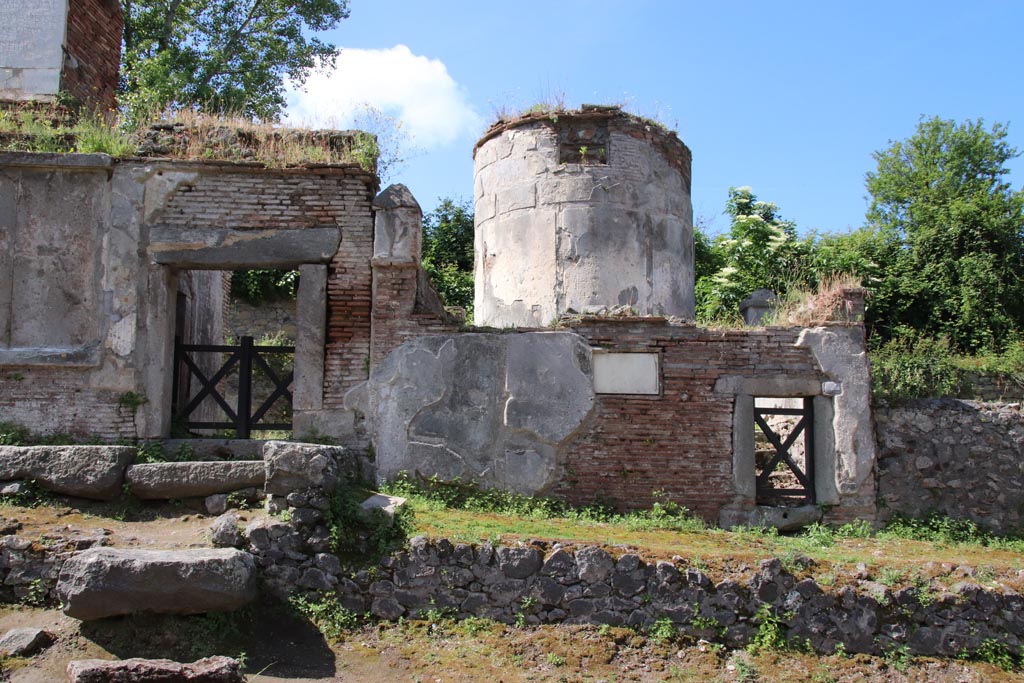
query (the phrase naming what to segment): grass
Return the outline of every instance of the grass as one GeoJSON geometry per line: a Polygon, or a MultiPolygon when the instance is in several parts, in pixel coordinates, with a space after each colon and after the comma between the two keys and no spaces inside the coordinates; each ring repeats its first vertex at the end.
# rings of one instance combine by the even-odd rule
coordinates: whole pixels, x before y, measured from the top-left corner
{"type": "Polygon", "coordinates": [[[952,584],[966,577],[955,570],[963,564],[972,567],[975,580],[1018,584],[1017,571],[1024,568],[1024,540],[992,536],[972,522],[936,516],[915,520],[898,517],[883,529],[875,532],[866,522],[855,522],[834,529],[817,523],[797,534],[783,535],[772,529],[746,528],[731,531],[709,527],[668,501],[659,502],[654,509],[625,514],[614,513],[600,506],[573,508],[557,500],[481,490],[462,482],[443,483],[433,480],[414,482],[405,477],[385,488],[388,492],[406,497],[415,515],[413,532],[457,542],[510,543],[543,540],[611,546],[612,553],[637,552],[647,560],[683,557],[687,563],[717,577],[730,573],[755,571],[759,560],[777,556],[795,575],[812,576],[833,587],[854,581],[861,563],[873,580],[883,578],[899,587],[914,585],[920,590],[952,584]]]}
{"type": "Polygon", "coordinates": [[[253,162],[276,168],[315,164],[355,164],[372,173],[376,173],[381,150],[376,136],[362,131],[332,134],[304,129],[284,128],[277,124],[256,122],[242,117],[225,115],[213,116],[190,110],[157,113],[133,127],[119,119],[117,111],[101,115],[87,112],[77,113],[57,105],[46,107],[37,105],[0,109],[0,150],[47,152],[102,153],[119,158],[135,156],[143,143],[157,141],[162,151],[156,155],[188,160],[219,160],[253,162]]]}

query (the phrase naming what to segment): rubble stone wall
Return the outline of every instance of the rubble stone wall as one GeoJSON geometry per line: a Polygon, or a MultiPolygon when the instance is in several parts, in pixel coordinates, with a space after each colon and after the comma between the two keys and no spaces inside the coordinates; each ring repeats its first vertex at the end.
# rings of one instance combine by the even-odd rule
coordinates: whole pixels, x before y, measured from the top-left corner
{"type": "Polygon", "coordinates": [[[875,416],[879,446],[878,479],[878,508],[881,522],[897,514],[916,517],[935,512],[955,518],[971,519],[982,527],[998,533],[1024,533],[1024,416],[1021,404],[984,403],[951,399],[911,401],[904,405],[876,407],[875,416]]]}

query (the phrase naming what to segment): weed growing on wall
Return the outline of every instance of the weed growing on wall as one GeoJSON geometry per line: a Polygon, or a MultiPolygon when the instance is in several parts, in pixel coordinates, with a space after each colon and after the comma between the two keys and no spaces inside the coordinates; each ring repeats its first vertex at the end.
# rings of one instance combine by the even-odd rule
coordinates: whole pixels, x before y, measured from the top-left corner
{"type": "Polygon", "coordinates": [[[331,641],[339,641],[344,639],[345,634],[358,627],[360,623],[359,616],[341,605],[336,594],[329,593],[318,595],[293,595],[288,602],[289,606],[299,614],[309,619],[326,638],[331,641]]]}
{"type": "Polygon", "coordinates": [[[925,338],[916,338],[908,332],[908,336],[896,337],[871,352],[871,369],[872,391],[874,400],[900,401],[918,398],[956,396],[960,391],[963,381],[962,373],[953,360],[953,354],[947,339],[934,340],[925,338]]]}
{"type": "Polygon", "coordinates": [[[361,502],[367,498],[367,491],[342,486],[332,494],[330,510],[327,515],[327,523],[330,530],[332,551],[342,557],[364,563],[372,563],[382,556],[401,547],[415,528],[413,513],[409,508],[403,506],[396,511],[393,517],[380,510],[365,511],[360,508],[361,502]]]}

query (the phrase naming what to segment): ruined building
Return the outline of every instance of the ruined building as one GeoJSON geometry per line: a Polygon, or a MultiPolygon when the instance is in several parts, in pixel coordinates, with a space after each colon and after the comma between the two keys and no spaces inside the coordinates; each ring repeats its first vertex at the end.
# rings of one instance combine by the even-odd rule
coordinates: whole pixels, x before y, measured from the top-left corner
{"type": "MultiPolygon", "coordinates": [[[[462,329],[444,310],[420,263],[421,209],[408,189],[398,184],[379,193],[377,176],[354,163],[269,168],[253,162],[186,161],[149,147],[148,155],[121,159],[100,155],[0,152],[0,419],[38,431],[96,435],[108,440],[167,437],[176,411],[199,402],[231,423],[260,417],[258,406],[240,406],[213,395],[229,364],[261,361],[223,343],[221,272],[249,268],[299,269],[294,379],[278,384],[278,398],[292,399],[294,437],[326,436],[372,456],[380,479],[405,471],[563,497],[578,504],[602,499],[624,507],[649,506],[656,490],[712,522],[799,525],[827,513],[832,520],[874,516],[875,458],[859,292],[852,292],[838,318],[816,327],[705,329],[693,325],[694,273],[689,151],[676,135],[615,108],[587,107],[580,111],[530,114],[492,125],[475,147],[476,322],[487,327],[462,329]],[[181,355],[182,341],[216,347],[221,362],[201,363],[181,355]]],[[[100,0],[72,0],[44,6],[67,15],[61,56],[14,64],[9,41],[25,39],[10,27],[0,33],[0,71],[7,98],[48,97],[75,82],[69,63],[84,73],[103,72],[74,50],[75,13],[114,7],[100,0]]],[[[353,134],[332,133],[339,145],[352,144],[353,134]]]]}

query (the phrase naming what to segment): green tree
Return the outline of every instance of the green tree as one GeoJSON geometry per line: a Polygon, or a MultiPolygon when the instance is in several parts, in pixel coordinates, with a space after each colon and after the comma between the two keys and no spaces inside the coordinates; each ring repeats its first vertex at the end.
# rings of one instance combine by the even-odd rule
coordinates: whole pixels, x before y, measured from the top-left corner
{"type": "Polygon", "coordinates": [[[870,324],[885,337],[907,328],[929,338],[947,337],[955,349],[962,351],[1001,350],[1013,333],[1024,326],[1024,193],[1013,190],[1006,180],[1007,162],[1020,154],[1006,142],[1006,127],[998,123],[987,130],[981,120],[958,123],[936,117],[921,120],[914,135],[874,154],[878,169],[867,174],[866,181],[871,203],[867,216],[870,239],[883,258],[882,295],[872,300],[870,324]]]}
{"type": "Polygon", "coordinates": [[[339,49],[309,34],[334,28],[349,13],[347,0],[121,0],[125,16],[122,80],[122,103],[134,118],[168,106],[197,106],[207,111],[240,113],[266,120],[277,119],[284,105],[284,82],[286,77],[302,84],[311,69],[332,66],[339,49]]]}
{"type": "Polygon", "coordinates": [[[726,211],[732,220],[729,234],[715,239],[710,254],[701,255],[701,262],[715,264],[719,268],[712,274],[699,278],[696,284],[697,318],[705,322],[738,317],[740,302],[756,289],[769,289],[782,296],[792,284],[801,284],[807,280],[807,263],[810,250],[810,241],[797,239],[795,225],[779,217],[779,209],[774,203],[759,201],[750,187],[730,188],[726,211]]]}
{"type": "Polygon", "coordinates": [[[474,251],[474,214],[470,201],[457,202],[444,197],[437,208],[424,216],[423,227],[422,264],[446,305],[463,307],[467,312],[467,319],[471,321],[472,315],[474,290],[473,283],[474,251]]]}

